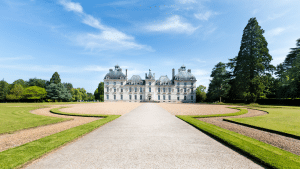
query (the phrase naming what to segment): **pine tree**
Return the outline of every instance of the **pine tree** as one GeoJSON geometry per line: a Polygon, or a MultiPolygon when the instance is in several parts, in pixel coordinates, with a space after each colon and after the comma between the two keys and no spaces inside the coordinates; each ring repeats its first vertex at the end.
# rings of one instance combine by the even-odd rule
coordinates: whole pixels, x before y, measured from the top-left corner
{"type": "Polygon", "coordinates": [[[59,76],[58,72],[55,72],[52,76],[50,80],[50,83],[54,83],[57,84],[61,83],[60,74],[59,76]]]}
{"type": "Polygon", "coordinates": [[[267,47],[268,43],[263,35],[264,31],[258,24],[256,18],[250,18],[243,32],[243,34],[239,53],[235,58],[231,59],[229,64],[233,71],[233,75],[235,79],[234,82],[234,86],[233,86],[238,97],[243,99],[248,102],[255,102],[257,98],[261,95],[264,89],[264,85],[261,77],[266,74],[267,71],[271,72],[276,68],[270,64],[272,57],[269,53],[269,51],[267,47]]]}

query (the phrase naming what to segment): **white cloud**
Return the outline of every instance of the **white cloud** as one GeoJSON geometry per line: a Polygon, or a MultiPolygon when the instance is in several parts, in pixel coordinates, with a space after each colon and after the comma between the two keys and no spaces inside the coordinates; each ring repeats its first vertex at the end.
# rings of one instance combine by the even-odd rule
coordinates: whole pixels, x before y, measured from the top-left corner
{"type": "Polygon", "coordinates": [[[199,69],[194,69],[193,71],[192,69],[192,74],[199,77],[200,76],[205,76],[210,75],[211,72],[205,71],[207,70],[199,69]]]}
{"type": "Polygon", "coordinates": [[[128,35],[114,28],[101,24],[100,20],[94,17],[83,12],[83,8],[80,4],[65,0],[59,0],[60,4],[64,6],[67,11],[73,11],[79,13],[82,18],[82,22],[87,25],[97,29],[101,32],[99,33],[86,33],[78,35],[74,38],[77,44],[86,48],[94,51],[113,50],[119,50],[136,49],[141,50],[139,49],[144,49],[150,51],[154,51],[150,46],[144,45],[139,44],[134,41],[134,37],[128,35]]]}
{"type": "Polygon", "coordinates": [[[194,0],[179,0],[179,3],[185,4],[190,3],[196,3],[198,1],[194,0]]]}
{"type": "Polygon", "coordinates": [[[171,17],[170,17],[166,19],[166,20],[161,23],[156,24],[148,26],[146,26],[146,29],[150,31],[163,32],[169,32],[184,33],[191,34],[200,27],[194,27],[189,23],[183,22],[180,16],[176,15],[171,17]]]}
{"type": "Polygon", "coordinates": [[[273,29],[269,31],[266,31],[266,36],[272,37],[275,36],[279,35],[285,31],[286,29],[287,31],[287,28],[279,27],[274,29],[273,29]]]}
{"type": "Polygon", "coordinates": [[[79,4],[81,3],[70,2],[72,1],[66,0],[60,0],[59,3],[64,6],[64,8],[68,11],[72,11],[80,13],[83,13],[83,9],[81,5],[79,4]]]}
{"type": "Polygon", "coordinates": [[[26,56],[20,57],[0,57],[0,61],[11,61],[26,60],[30,60],[35,58],[29,55],[26,56]]]}
{"type": "Polygon", "coordinates": [[[206,21],[210,19],[208,18],[212,18],[211,17],[218,14],[217,12],[207,11],[208,12],[195,14],[194,15],[197,19],[206,21]]]}
{"type": "Polygon", "coordinates": [[[109,68],[98,66],[95,65],[91,65],[86,67],[82,70],[88,71],[101,72],[105,71],[108,72],[109,68]]]}

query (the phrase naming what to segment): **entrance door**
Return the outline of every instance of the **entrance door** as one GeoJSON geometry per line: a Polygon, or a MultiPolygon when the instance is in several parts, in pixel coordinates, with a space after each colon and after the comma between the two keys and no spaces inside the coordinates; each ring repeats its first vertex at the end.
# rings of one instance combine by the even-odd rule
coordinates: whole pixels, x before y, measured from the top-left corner
{"type": "Polygon", "coordinates": [[[151,96],[149,96],[149,102],[151,100],[151,96]]]}

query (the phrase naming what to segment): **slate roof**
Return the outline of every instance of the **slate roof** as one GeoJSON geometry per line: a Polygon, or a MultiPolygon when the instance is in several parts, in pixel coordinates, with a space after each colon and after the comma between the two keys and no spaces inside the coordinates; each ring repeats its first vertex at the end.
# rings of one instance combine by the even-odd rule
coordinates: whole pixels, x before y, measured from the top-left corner
{"type": "Polygon", "coordinates": [[[122,73],[122,69],[117,65],[115,66],[115,70],[110,69],[109,73],[106,74],[104,78],[105,80],[106,78],[113,79],[121,79],[121,78],[125,79],[126,77],[127,76],[122,73]]]}

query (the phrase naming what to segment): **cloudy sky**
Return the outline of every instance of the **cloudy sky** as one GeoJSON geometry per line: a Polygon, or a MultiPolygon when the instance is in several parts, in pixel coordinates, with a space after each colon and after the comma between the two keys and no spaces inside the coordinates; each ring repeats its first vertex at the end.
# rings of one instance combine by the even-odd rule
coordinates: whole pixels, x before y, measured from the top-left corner
{"type": "Polygon", "coordinates": [[[260,25],[265,31],[264,35],[268,43],[268,47],[273,58],[272,64],[276,65],[282,62],[288,53],[290,48],[295,47],[296,40],[300,37],[300,5],[299,0],[189,0],[167,0],[163,1],[153,0],[144,1],[140,0],[131,0],[109,1],[103,0],[99,1],[93,0],[86,1],[82,0],[0,0],[0,78],[10,83],[20,78],[26,80],[33,77],[49,80],[55,71],[59,73],[63,82],[70,82],[75,87],[83,87],[89,92],[94,92],[98,84],[104,77],[108,70],[118,64],[123,70],[128,69],[129,77],[136,74],[143,78],[150,68],[156,75],[156,79],[163,75],[171,76],[172,67],[177,71],[183,63],[197,77],[197,85],[203,85],[208,86],[212,69],[219,61],[227,63],[229,59],[235,57],[238,53],[244,28],[251,17],[256,17],[260,25]]]}

